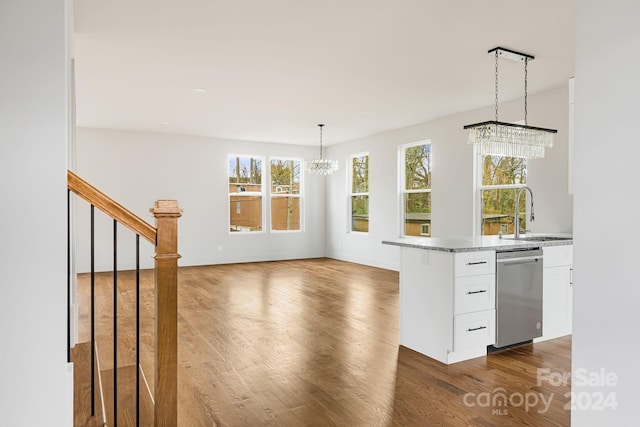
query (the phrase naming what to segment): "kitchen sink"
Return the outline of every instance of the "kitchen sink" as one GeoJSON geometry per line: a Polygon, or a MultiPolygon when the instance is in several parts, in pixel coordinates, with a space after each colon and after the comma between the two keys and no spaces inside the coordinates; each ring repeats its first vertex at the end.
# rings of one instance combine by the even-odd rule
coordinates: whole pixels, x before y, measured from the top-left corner
{"type": "Polygon", "coordinates": [[[513,237],[503,237],[503,239],[508,240],[525,241],[540,242],[557,241],[561,241],[572,240],[572,237],[548,236],[540,235],[528,236],[524,235],[526,236],[521,236],[517,238],[513,237]]]}

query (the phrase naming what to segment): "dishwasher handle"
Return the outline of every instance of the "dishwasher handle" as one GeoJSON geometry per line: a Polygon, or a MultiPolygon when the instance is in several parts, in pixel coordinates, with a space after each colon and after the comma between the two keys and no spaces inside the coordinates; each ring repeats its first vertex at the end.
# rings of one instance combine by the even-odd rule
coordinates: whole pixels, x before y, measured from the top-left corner
{"type": "Polygon", "coordinates": [[[528,262],[533,262],[542,261],[543,257],[540,255],[533,255],[535,256],[530,256],[514,258],[497,259],[496,262],[499,263],[508,264],[512,264],[528,262]]]}

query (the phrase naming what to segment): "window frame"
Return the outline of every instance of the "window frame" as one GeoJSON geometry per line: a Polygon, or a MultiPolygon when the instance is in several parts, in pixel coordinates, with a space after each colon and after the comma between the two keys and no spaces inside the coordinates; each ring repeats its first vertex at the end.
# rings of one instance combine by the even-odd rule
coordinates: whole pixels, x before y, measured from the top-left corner
{"type": "Polygon", "coordinates": [[[300,233],[304,232],[304,184],[304,159],[295,157],[281,156],[270,156],[268,162],[269,167],[268,172],[269,198],[269,229],[270,233],[280,234],[281,233],[300,233]],[[299,162],[299,166],[300,170],[299,175],[299,194],[295,194],[276,192],[272,192],[272,183],[271,162],[274,160],[279,160],[299,162]],[[285,198],[288,197],[299,198],[299,222],[300,226],[298,230],[277,230],[273,229],[272,214],[273,198],[285,198]]]}
{"type": "MultiPolygon", "coordinates": [[[[521,184],[510,184],[488,185],[483,185],[483,165],[484,155],[480,154],[477,146],[473,145],[474,167],[474,198],[473,209],[474,213],[473,218],[473,226],[472,230],[474,236],[484,236],[483,231],[483,220],[482,216],[483,210],[483,199],[482,197],[483,191],[489,190],[519,189],[527,186],[528,172],[528,168],[526,167],[525,183],[521,184]]],[[[529,208],[527,204],[524,214],[528,214],[529,208]]],[[[494,156],[497,157],[510,157],[508,156],[494,156]]]]}
{"type": "MultiPolygon", "coordinates": [[[[265,170],[266,156],[254,154],[246,154],[228,153],[226,161],[227,174],[226,183],[228,195],[227,198],[227,213],[228,217],[227,226],[227,233],[230,235],[257,235],[266,233],[265,223],[266,215],[266,206],[265,179],[265,170]],[[261,159],[261,166],[260,170],[261,174],[261,192],[249,191],[239,191],[233,192],[229,191],[230,182],[229,181],[229,163],[232,158],[246,158],[261,159]],[[259,196],[261,199],[260,208],[261,206],[261,229],[258,231],[231,231],[231,200],[232,196],[243,197],[259,196]]],[[[235,210],[238,211],[237,199],[235,210]]]]}
{"type": "MultiPolygon", "coordinates": [[[[424,145],[429,145],[431,154],[430,158],[429,171],[433,174],[433,144],[430,138],[409,143],[402,144],[398,146],[398,204],[399,234],[400,237],[418,237],[420,236],[406,234],[406,222],[405,199],[405,194],[410,194],[423,193],[432,195],[432,182],[428,189],[406,189],[406,178],[405,174],[406,150],[412,147],[424,145]]],[[[432,230],[432,220],[430,217],[429,224],[430,233],[432,230]]],[[[431,208],[433,212],[433,202],[431,199],[431,208]]],[[[422,230],[422,223],[419,228],[422,230]]],[[[433,175],[431,180],[433,180],[433,175]]]]}
{"type": "Polygon", "coordinates": [[[365,151],[349,155],[347,169],[348,170],[347,177],[347,198],[348,196],[347,205],[348,208],[347,215],[348,220],[347,225],[347,232],[350,233],[366,235],[370,233],[371,220],[370,211],[370,155],[369,151],[365,151]],[[367,231],[361,231],[353,230],[353,205],[352,201],[355,196],[367,196],[367,206],[368,222],[367,231]],[[367,169],[368,169],[366,182],[367,182],[367,192],[353,192],[353,161],[355,158],[367,156],[367,169]]]}

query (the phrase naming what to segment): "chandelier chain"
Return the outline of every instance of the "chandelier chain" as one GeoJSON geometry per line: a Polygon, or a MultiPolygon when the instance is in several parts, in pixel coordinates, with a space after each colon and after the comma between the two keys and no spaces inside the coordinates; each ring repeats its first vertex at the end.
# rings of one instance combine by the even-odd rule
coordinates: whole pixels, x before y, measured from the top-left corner
{"type": "Polygon", "coordinates": [[[318,124],[318,125],[320,129],[320,158],[322,161],[323,157],[323,128],[324,124],[318,124]]]}
{"type": "Polygon", "coordinates": [[[498,50],[496,50],[495,53],[495,121],[498,121],[498,50]]]}
{"type": "Polygon", "coordinates": [[[524,93],[524,117],[525,125],[528,125],[527,119],[528,107],[527,101],[528,95],[527,95],[528,67],[528,58],[525,58],[524,61],[524,93]]]}
{"type": "Polygon", "coordinates": [[[312,175],[326,176],[332,174],[338,170],[338,160],[323,159],[323,128],[324,124],[319,124],[317,125],[320,129],[320,158],[318,159],[309,160],[305,161],[305,171],[312,175]]]}

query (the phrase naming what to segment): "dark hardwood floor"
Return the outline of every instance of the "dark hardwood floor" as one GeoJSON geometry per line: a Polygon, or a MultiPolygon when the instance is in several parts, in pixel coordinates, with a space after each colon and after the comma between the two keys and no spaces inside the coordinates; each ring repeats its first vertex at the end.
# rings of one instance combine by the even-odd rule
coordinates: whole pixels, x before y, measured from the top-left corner
{"type": "MultiPolygon", "coordinates": [[[[181,268],[179,272],[179,426],[570,426],[570,412],[565,410],[571,385],[554,386],[546,379],[539,380],[538,369],[548,369],[549,374],[570,372],[571,341],[569,337],[503,351],[479,358],[447,366],[398,345],[398,273],[329,259],[300,260],[181,268]]],[[[118,366],[133,364],[132,314],[129,309],[135,295],[131,273],[123,272],[119,274],[118,366]]],[[[112,354],[110,313],[112,289],[112,274],[97,275],[97,331],[100,354],[112,354]]],[[[152,363],[152,303],[146,299],[143,304],[143,367],[152,363]]],[[[79,276],[82,328],[80,341],[88,339],[88,274],[79,276]]],[[[153,271],[142,271],[142,293],[148,297],[152,293],[153,271]]],[[[100,359],[103,370],[112,369],[114,363],[100,359]]]]}

